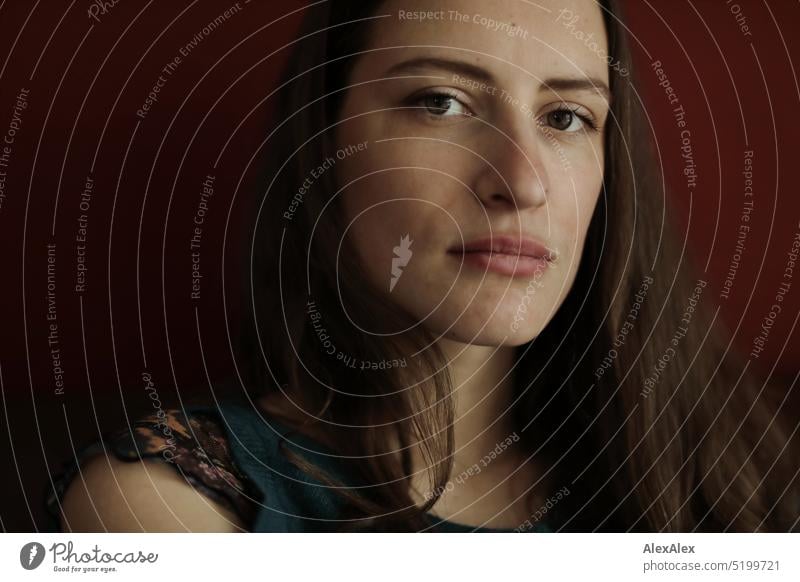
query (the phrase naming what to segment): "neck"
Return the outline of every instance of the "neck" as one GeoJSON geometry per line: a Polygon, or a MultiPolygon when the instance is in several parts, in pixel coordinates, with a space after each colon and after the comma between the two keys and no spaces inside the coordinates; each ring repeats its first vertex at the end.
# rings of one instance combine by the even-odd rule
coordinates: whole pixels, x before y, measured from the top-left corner
{"type": "MultiPolygon", "coordinates": [[[[431,512],[444,518],[471,524],[488,522],[497,526],[515,526],[529,516],[529,511],[520,497],[535,480],[534,464],[526,462],[527,455],[519,445],[522,436],[513,422],[512,404],[515,396],[513,367],[515,359],[515,348],[461,344],[445,339],[440,344],[447,359],[452,380],[454,408],[455,412],[453,465],[448,484],[431,512]]],[[[418,449],[413,454],[415,475],[412,480],[412,496],[419,505],[430,498],[433,489],[427,470],[431,463],[424,458],[418,449]]]]}
{"type": "Polygon", "coordinates": [[[455,452],[454,457],[454,469],[461,470],[474,464],[495,448],[496,444],[511,436],[515,429],[511,411],[514,394],[514,377],[512,369],[515,356],[515,347],[480,346],[463,344],[444,339],[440,344],[449,362],[449,370],[452,378],[453,398],[455,412],[454,429],[455,452]]]}

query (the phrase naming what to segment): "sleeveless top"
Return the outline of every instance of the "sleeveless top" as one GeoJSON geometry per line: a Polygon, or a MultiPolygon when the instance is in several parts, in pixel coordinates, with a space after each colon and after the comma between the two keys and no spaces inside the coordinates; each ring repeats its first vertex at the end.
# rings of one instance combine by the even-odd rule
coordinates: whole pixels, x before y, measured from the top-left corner
{"type": "MultiPolygon", "coordinates": [[[[185,411],[171,410],[137,420],[133,424],[83,448],[52,480],[53,486],[48,492],[45,502],[50,521],[48,530],[59,531],[61,502],[68,486],[77,475],[83,462],[97,454],[112,454],[119,459],[132,462],[147,458],[160,460],[174,467],[192,487],[237,514],[251,532],[332,532],[341,522],[337,520],[343,501],[330,487],[303,472],[289,461],[280,449],[281,443],[349,487],[355,482],[336,464],[336,456],[331,450],[282,424],[262,411],[237,403],[227,403],[218,409],[202,406],[187,407],[185,411]]],[[[423,531],[455,533],[468,532],[512,532],[516,530],[468,526],[429,515],[431,526],[423,531]]],[[[528,532],[549,532],[547,525],[537,520],[520,531],[528,532]]]]}

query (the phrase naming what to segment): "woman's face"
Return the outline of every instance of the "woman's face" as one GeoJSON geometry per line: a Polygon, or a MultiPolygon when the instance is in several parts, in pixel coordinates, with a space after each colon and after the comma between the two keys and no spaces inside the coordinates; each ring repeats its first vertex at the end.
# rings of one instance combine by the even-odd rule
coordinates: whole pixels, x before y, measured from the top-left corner
{"type": "Polygon", "coordinates": [[[591,217],[599,198],[603,176],[603,130],[609,110],[607,45],[601,10],[593,0],[539,0],[537,4],[515,0],[389,1],[379,8],[366,49],[353,68],[335,136],[339,154],[335,162],[341,209],[365,276],[382,293],[414,315],[429,330],[448,339],[478,345],[518,346],[536,337],[550,320],[573,285],[591,217]]]}

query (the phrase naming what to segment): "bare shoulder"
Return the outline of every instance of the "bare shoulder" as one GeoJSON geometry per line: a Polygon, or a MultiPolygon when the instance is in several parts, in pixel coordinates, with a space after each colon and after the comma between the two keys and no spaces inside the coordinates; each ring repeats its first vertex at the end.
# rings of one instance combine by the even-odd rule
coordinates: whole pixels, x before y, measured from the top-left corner
{"type": "Polygon", "coordinates": [[[193,488],[174,468],[162,461],[148,459],[133,461],[122,460],[112,456],[97,455],[85,461],[79,475],[72,481],[63,498],[62,530],[76,532],[243,532],[244,526],[236,514],[193,488]]]}

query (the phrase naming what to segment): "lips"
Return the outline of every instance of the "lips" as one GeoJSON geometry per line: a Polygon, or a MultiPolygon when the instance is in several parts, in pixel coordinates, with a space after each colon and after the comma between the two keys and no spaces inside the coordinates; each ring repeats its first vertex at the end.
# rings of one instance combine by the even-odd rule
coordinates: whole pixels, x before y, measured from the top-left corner
{"type": "Polygon", "coordinates": [[[464,265],[483,271],[511,277],[534,277],[542,275],[556,258],[555,254],[535,239],[506,235],[500,235],[471,241],[463,245],[458,245],[450,250],[450,254],[464,265]]]}
{"type": "Polygon", "coordinates": [[[450,249],[451,253],[465,254],[470,253],[486,253],[524,257],[528,257],[550,261],[555,260],[555,254],[542,244],[531,238],[519,237],[504,235],[499,235],[492,237],[486,237],[468,242],[463,245],[458,245],[450,249]]]}

